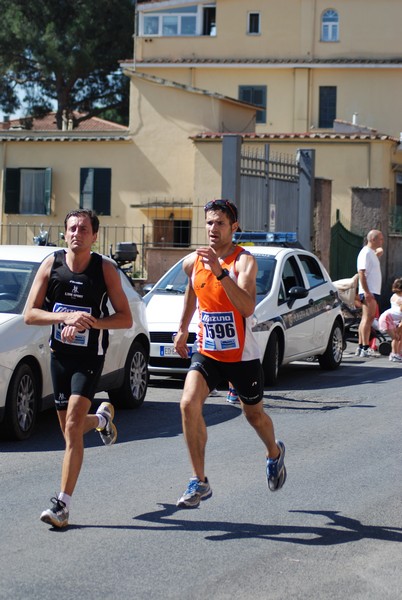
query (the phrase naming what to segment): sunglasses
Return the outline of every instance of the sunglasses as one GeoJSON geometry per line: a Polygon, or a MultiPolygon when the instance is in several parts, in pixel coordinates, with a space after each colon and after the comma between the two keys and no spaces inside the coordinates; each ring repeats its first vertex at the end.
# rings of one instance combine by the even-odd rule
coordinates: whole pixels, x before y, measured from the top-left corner
{"type": "Polygon", "coordinates": [[[237,223],[238,218],[236,206],[229,201],[222,199],[217,200],[213,200],[208,202],[204,207],[205,212],[219,208],[225,210],[229,210],[237,223]]]}

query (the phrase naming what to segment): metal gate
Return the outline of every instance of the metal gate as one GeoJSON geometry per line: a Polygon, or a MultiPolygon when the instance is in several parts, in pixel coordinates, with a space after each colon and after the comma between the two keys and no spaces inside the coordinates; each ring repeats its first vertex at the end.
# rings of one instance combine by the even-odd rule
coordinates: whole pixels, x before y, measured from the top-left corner
{"type": "Polygon", "coordinates": [[[336,280],[346,278],[353,277],[357,271],[357,257],[363,245],[363,237],[353,233],[345,228],[339,220],[331,228],[330,263],[330,269],[331,279],[336,280]]]}
{"type": "Polygon", "coordinates": [[[306,249],[311,249],[312,233],[314,168],[314,150],[299,150],[295,158],[288,156],[270,156],[270,147],[268,143],[257,148],[243,144],[241,136],[224,136],[223,145],[222,197],[234,199],[239,209],[240,223],[243,230],[250,231],[289,231],[296,232],[298,239],[306,249]]]}

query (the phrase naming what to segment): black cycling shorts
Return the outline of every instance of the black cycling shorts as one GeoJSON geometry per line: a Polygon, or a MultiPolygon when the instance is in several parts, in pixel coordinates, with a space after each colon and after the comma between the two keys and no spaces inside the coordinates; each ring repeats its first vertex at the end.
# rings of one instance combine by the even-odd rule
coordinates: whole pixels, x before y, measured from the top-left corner
{"type": "Polygon", "coordinates": [[[50,366],[53,385],[56,410],[67,410],[68,401],[71,395],[80,395],[92,401],[95,395],[104,364],[104,356],[96,356],[86,358],[51,352],[51,362],[50,366]]]}
{"type": "Polygon", "coordinates": [[[201,373],[206,381],[210,391],[214,389],[221,383],[230,381],[232,385],[237,391],[241,400],[244,404],[253,405],[261,401],[263,397],[264,387],[264,381],[263,372],[260,360],[256,360],[235,362],[220,362],[196,352],[192,355],[189,370],[195,370],[201,373]]]}

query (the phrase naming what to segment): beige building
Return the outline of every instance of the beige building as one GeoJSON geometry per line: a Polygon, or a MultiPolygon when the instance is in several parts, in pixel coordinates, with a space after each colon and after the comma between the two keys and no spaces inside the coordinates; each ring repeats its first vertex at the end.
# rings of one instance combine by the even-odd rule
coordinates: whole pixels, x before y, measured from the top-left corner
{"type": "Polygon", "coordinates": [[[399,138],[402,125],[400,110],[402,103],[402,61],[399,23],[402,17],[402,4],[393,0],[339,0],[329,3],[324,0],[256,0],[251,3],[240,0],[193,1],[185,0],[163,0],[137,3],[137,35],[135,41],[135,57],[129,69],[250,102],[261,107],[256,114],[255,131],[273,144],[278,151],[295,152],[299,146],[317,148],[316,175],[331,180],[333,184],[332,217],[339,210],[346,223],[351,221],[350,190],[352,186],[384,187],[390,190],[390,203],[402,206],[399,138]]]}
{"type": "Polygon", "coordinates": [[[100,242],[102,251],[119,241],[134,241],[158,248],[172,246],[184,251],[203,240],[202,206],[206,201],[221,194],[222,172],[222,136],[226,133],[240,133],[246,146],[258,147],[269,142],[272,152],[295,156],[299,147],[316,150],[315,176],[332,182],[331,222],[339,215],[348,229],[353,225],[352,188],[385,189],[388,207],[402,211],[402,153],[399,141],[401,126],[399,115],[402,97],[400,26],[402,4],[393,0],[335,0],[329,4],[321,0],[215,0],[158,0],[136,3],[136,30],[133,59],[122,62],[121,67],[131,81],[130,126],[125,128],[99,120],[75,130],[56,131],[49,121],[31,124],[6,123],[0,131],[0,183],[2,203],[0,243],[10,243],[26,227],[26,239],[19,243],[30,243],[40,224],[56,227],[72,207],[87,206],[97,209],[107,230],[100,242]],[[34,198],[26,191],[28,186],[37,185],[34,198]]]}
{"type": "MultiPolygon", "coordinates": [[[[130,129],[98,119],[82,122],[77,129],[56,130],[53,114],[42,120],[19,120],[3,123],[0,132],[0,181],[2,200],[0,243],[31,243],[41,229],[49,230],[51,241],[56,242],[63,229],[64,215],[73,208],[85,207],[94,209],[100,216],[102,225],[98,239],[98,249],[106,253],[120,241],[134,241],[143,249],[149,246],[182,248],[179,254],[187,253],[190,244],[205,241],[203,224],[192,231],[194,223],[202,213],[200,207],[209,198],[219,196],[221,181],[220,146],[204,159],[191,138],[203,130],[212,131],[225,127],[248,131],[248,124],[253,121],[255,109],[248,104],[216,94],[181,86],[147,76],[134,74],[131,96],[131,110],[136,116],[130,129]]],[[[163,271],[176,260],[177,253],[173,252],[167,263],[162,261],[163,271]]],[[[144,253],[139,270],[148,271],[144,253]]]]}

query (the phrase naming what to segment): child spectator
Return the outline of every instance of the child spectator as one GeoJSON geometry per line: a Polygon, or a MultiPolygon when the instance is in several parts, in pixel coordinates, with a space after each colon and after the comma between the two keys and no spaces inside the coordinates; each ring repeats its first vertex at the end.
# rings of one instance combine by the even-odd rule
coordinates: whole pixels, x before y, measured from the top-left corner
{"type": "Polygon", "coordinates": [[[402,363],[402,282],[402,278],[398,278],[393,282],[392,289],[393,295],[391,296],[390,301],[391,307],[382,313],[379,318],[379,324],[380,330],[387,333],[392,338],[391,346],[392,350],[388,360],[395,362],[402,363]]]}

